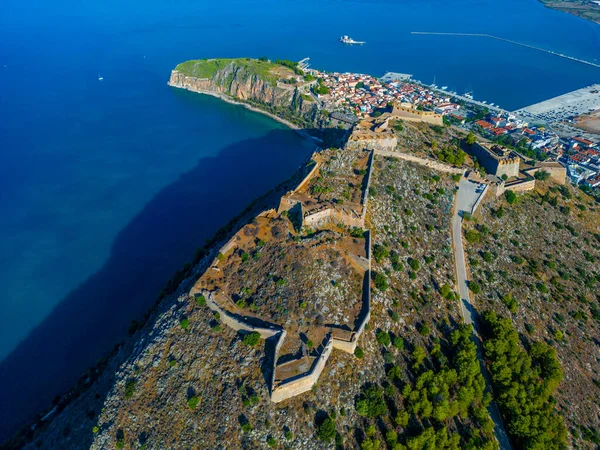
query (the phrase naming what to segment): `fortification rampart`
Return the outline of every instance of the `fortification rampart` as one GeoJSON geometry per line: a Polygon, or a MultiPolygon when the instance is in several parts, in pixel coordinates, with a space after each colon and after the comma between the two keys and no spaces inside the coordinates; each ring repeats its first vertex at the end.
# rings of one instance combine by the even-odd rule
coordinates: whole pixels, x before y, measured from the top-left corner
{"type": "Polygon", "coordinates": [[[191,295],[200,294],[205,296],[207,305],[212,311],[220,313],[219,314],[221,322],[236,331],[254,332],[258,332],[264,340],[281,334],[284,330],[280,326],[269,324],[269,327],[258,327],[250,324],[248,320],[242,316],[236,316],[223,308],[217,303],[216,298],[217,293],[204,290],[199,290],[195,291],[192,288],[191,295]]]}
{"type": "Polygon", "coordinates": [[[363,225],[366,217],[367,208],[368,204],[368,194],[370,186],[372,176],[373,166],[375,151],[372,151],[369,157],[368,164],[368,168],[366,176],[366,182],[365,182],[361,198],[361,202],[363,206],[361,215],[363,220],[363,225]]]}
{"type": "Polygon", "coordinates": [[[389,150],[393,149],[397,146],[398,142],[396,137],[370,137],[352,134],[346,144],[345,149],[350,150],[389,150]]]}
{"type": "Polygon", "coordinates": [[[395,119],[397,118],[411,122],[421,122],[433,125],[443,125],[443,115],[428,111],[422,111],[418,110],[411,105],[395,105],[390,115],[390,119],[395,119]]]}
{"type": "Polygon", "coordinates": [[[311,214],[308,214],[303,217],[303,225],[312,228],[318,228],[330,223],[336,224],[341,223],[351,227],[364,227],[364,218],[355,213],[349,212],[348,213],[332,208],[327,208],[311,214]]]}
{"type": "Polygon", "coordinates": [[[516,192],[521,192],[530,191],[534,189],[536,180],[532,177],[531,179],[521,180],[515,182],[509,183],[505,185],[505,190],[510,190],[516,192]]]}
{"type": "Polygon", "coordinates": [[[373,153],[381,156],[388,157],[392,157],[401,159],[415,163],[438,171],[455,174],[461,174],[461,175],[465,173],[465,169],[458,168],[430,159],[423,158],[405,153],[397,151],[382,151],[378,150],[373,153]]]}
{"type": "Polygon", "coordinates": [[[271,394],[271,401],[277,403],[289,398],[311,390],[321,374],[324,368],[333,348],[333,342],[330,336],[329,336],[323,350],[316,359],[309,371],[302,375],[289,379],[289,381],[283,381],[273,387],[271,394]]]}
{"type": "MultiPolygon", "coordinates": [[[[333,348],[353,354],[370,318],[371,290],[371,232],[365,231],[366,258],[355,256],[359,261],[359,265],[365,268],[361,313],[357,316],[356,330],[338,330],[335,337],[332,329],[309,370],[304,373],[278,380],[277,373],[285,373],[286,365],[299,363],[297,359],[277,366],[279,354],[287,334],[285,330],[278,325],[268,324],[261,326],[255,325],[260,319],[232,313],[223,307],[224,302],[234,303],[225,293],[216,290],[210,291],[201,287],[203,283],[199,283],[190,291],[191,295],[201,294],[205,296],[208,308],[219,314],[221,322],[236,331],[259,333],[263,339],[277,338],[273,355],[273,362],[270,389],[272,402],[279,402],[312,389],[324,368],[333,348]]],[[[327,223],[342,223],[351,227],[364,227],[364,221],[368,200],[368,193],[373,167],[374,151],[369,156],[366,177],[363,182],[360,204],[343,205],[339,208],[327,207],[312,214],[304,214],[303,201],[288,197],[306,187],[321,165],[319,154],[312,155],[315,165],[295,189],[281,199],[277,213],[290,209],[299,203],[304,225],[315,228],[321,227],[327,223]]],[[[219,249],[224,256],[237,246],[239,232],[219,249]]],[[[216,258],[209,270],[213,270],[217,274],[221,273],[220,258],[216,258]]],[[[267,218],[276,211],[270,210],[258,215],[267,218]]]]}
{"type": "Polygon", "coordinates": [[[539,171],[545,171],[549,173],[550,179],[558,184],[565,185],[567,177],[567,172],[566,168],[559,163],[554,162],[546,163],[541,162],[540,166],[524,171],[528,174],[532,176],[539,171]]]}

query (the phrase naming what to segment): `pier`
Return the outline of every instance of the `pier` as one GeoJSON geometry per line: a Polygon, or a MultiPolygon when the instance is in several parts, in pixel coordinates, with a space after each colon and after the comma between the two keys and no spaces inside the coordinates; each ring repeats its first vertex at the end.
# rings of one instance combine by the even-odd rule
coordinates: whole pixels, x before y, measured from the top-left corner
{"type": "Polygon", "coordinates": [[[455,36],[483,37],[497,40],[520,46],[546,53],[559,57],[583,64],[598,68],[600,68],[600,64],[567,55],[550,50],[542,48],[516,41],[488,34],[474,33],[465,33],[443,32],[411,32],[411,34],[420,35],[432,35],[455,36]]]}

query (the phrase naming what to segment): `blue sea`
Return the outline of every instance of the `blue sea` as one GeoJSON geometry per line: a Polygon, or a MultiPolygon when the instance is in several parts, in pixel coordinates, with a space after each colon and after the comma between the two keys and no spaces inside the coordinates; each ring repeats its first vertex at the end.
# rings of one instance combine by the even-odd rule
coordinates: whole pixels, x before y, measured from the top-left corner
{"type": "Polygon", "coordinates": [[[472,91],[477,98],[515,109],[600,81],[600,69],[496,40],[475,37],[411,35],[411,31],[487,33],[596,62],[600,61],[600,25],[546,8],[535,0],[454,0],[377,0],[229,1],[177,0],[173,1],[3,0],[0,4],[0,346],[0,440],[66,388],[127,334],[128,323],[143,316],[173,272],[193,257],[194,250],[253,199],[290,176],[313,149],[313,145],[269,118],[214,99],[169,88],[166,84],[171,70],[179,61],[195,58],[250,56],[297,60],[310,56],[312,67],[335,71],[355,71],[380,75],[387,71],[409,73],[421,80],[461,92],[472,91]],[[360,47],[344,47],[336,41],[343,33],[368,43],[360,47]]]}

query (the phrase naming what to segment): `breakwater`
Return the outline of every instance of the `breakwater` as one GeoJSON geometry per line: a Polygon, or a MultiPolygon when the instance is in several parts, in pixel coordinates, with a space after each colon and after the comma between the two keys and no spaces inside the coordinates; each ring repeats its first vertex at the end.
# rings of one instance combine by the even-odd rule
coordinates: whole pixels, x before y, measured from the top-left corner
{"type": "Polygon", "coordinates": [[[445,32],[411,32],[411,34],[418,35],[434,35],[457,36],[483,37],[497,40],[520,46],[546,53],[559,57],[583,64],[598,68],[600,68],[600,64],[567,55],[550,50],[524,43],[488,34],[480,33],[467,33],[445,32]]]}

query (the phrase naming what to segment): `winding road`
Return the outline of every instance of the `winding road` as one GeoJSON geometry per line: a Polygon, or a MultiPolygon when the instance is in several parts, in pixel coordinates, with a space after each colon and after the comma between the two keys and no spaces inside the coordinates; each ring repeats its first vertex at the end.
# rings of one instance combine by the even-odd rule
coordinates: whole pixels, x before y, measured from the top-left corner
{"type": "MultiPolygon", "coordinates": [[[[452,239],[455,261],[455,267],[460,303],[461,314],[465,323],[473,326],[473,338],[477,348],[477,354],[482,372],[488,389],[492,392],[491,378],[484,363],[483,356],[482,342],[476,317],[476,311],[472,303],[468,286],[468,275],[462,237],[462,222],[464,213],[472,213],[479,204],[479,197],[485,195],[483,185],[466,179],[462,177],[459,184],[456,196],[452,225],[452,239]]],[[[496,403],[492,401],[488,407],[488,411],[495,425],[494,431],[501,450],[512,450],[512,446],[505,429],[503,421],[496,403]]]]}

